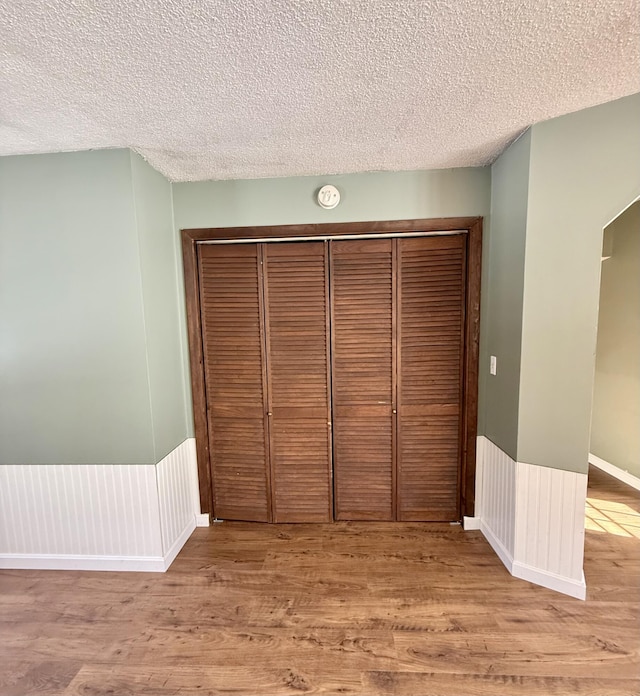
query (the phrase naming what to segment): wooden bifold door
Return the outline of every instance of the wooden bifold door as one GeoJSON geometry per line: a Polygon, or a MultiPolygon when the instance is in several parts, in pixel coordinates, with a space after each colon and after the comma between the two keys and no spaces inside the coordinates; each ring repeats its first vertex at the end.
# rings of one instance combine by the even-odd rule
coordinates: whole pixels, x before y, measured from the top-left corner
{"type": "Polygon", "coordinates": [[[293,243],[202,246],[199,256],[203,345],[209,428],[209,445],[215,513],[219,518],[283,522],[332,520],[328,307],[326,246],[323,242],[293,243]]]}
{"type": "Polygon", "coordinates": [[[192,358],[201,361],[202,381],[196,383],[207,411],[195,416],[207,438],[198,450],[206,455],[214,515],[221,519],[272,522],[326,522],[334,520],[392,520],[459,521],[465,499],[465,457],[470,434],[466,393],[469,389],[468,348],[468,236],[462,232],[445,235],[377,238],[194,244],[192,289],[197,292],[197,317],[190,313],[192,358]],[[198,331],[200,352],[193,350],[193,329],[198,331]]]}

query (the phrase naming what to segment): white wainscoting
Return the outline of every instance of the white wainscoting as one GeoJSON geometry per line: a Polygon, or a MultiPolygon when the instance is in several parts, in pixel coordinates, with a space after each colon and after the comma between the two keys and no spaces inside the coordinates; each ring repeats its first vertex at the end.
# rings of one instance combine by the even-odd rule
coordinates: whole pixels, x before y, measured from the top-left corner
{"type": "Polygon", "coordinates": [[[515,487],[515,467],[512,459],[483,436],[481,445],[478,449],[478,454],[481,459],[482,482],[481,487],[481,500],[477,503],[480,509],[481,523],[480,527],[483,533],[497,554],[511,573],[514,553],[515,487]]]}
{"type": "Polygon", "coordinates": [[[156,465],[0,465],[0,568],[166,571],[198,522],[204,524],[200,511],[197,493],[197,467],[194,441],[189,438],[156,465]]]}
{"type": "Polygon", "coordinates": [[[516,462],[488,439],[483,437],[478,449],[478,456],[482,458],[481,472],[482,480],[480,488],[482,499],[479,503],[481,530],[509,571],[515,576],[580,599],[585,599],[586,589],[583,572],[584,530],[587,475],[523,463],[516,462]]]}
{"type": "Polygon", "coordinates": [[[160,511],[160,520],[164,559],[167,567],[171,564],[197,525],[200,511],[199,502],[195,440],[189,438],[156,465],[157,486],[160,511]]]}

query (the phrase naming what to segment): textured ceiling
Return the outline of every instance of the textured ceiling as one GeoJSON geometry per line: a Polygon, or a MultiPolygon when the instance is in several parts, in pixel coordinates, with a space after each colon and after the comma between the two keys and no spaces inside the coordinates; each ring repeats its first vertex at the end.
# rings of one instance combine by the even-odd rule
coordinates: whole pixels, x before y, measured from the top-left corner
{"type": "Polygon", "coordinates": [[[519,132],[536,122],[640,91],[640,10],[635,0],[103,0],[0,0],[0,155],[124,146],[133,148],[173,181],[475,166],[490,163],[519,132]]]}

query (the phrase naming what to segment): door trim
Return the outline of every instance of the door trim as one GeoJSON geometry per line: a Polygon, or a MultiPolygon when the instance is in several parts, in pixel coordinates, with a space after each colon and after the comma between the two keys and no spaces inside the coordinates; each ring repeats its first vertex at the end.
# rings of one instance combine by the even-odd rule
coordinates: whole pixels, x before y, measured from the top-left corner
{"type": "Polygon", "coordinates": [[[442,233],[466,233],[467,247],[463,419],[462,423],[460,506],[462,516],[474,517],[476,456],[475,445],[477,433],[481,264],[482,246],[482,217],[458,217],[450,218],[342,223],[320,223],[297,225],[187,229],[181,230],[192,397],[197,456],[201,512],[214,515],[209,454],[209,446],[197,254],[198,245],[204,243],[230,243],[285,240],[311,241],[311,238],[321,239],[394,236],[427,236],[442,233]]]}

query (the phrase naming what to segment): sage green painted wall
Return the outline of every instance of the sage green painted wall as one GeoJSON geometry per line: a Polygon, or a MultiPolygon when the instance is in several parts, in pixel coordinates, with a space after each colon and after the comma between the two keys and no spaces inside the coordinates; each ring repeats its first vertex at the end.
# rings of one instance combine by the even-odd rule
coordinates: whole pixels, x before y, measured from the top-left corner
{"type": "MultiPolygon", "coordinates": [[[[178,230],[188,228],[294,224],[430,218],[464,216],[488,216],[490,205],[490,168],[463,168],[448,170],[366,173],[336,176],[286,178],[232,181],[181,183],[173,184],[175,226],[178,230]],[[341,193],[341,203],[334,210],[324,210],[315,202],[315,192],[327,182],[336,185],[341,193]]],[[[183,322],[185,372],[188,376],[186,336],[183,322]]],[[[192,431],[191,395],[188,399],[190,435],[192,431]]],[[[483,337],[481,333],[481,360],[486,363],[483,337]]]]}
{"type": "Polygon", "coordinates": [[[602,459],[640,478],[640,202],[635,202],[606,229],[612,238],[612,257],[602,262],[591,436],[591,452],[602,459]]]}
{"type": "Polygon", "coordinates": [[[640,194],[640,98],[639,94],[533,126],[531,130],[531,151],[525,256],[522,347],[518,431],[518,461],[579,472],[587,472],[598,309],[602,229],[640,194]]]}
{"type": "Polygon", "coordinates": [[[78,463],[148,463],[154,460],[138,245],[131,182],[131,160],[128,150],[103,151],[0,158],[0,426],[0,462],[21,464],[78,463]]]}
{"type": "Polygon", "coordinates": [[[487,264],[487,281],[483,290],[486,301],[484,324],[487,353],[497,357],[497,375],[490,375],[486,357],[479,369],[486,379],[483,408],[484,418],[484,434],[513,459],[517,459],[518,411],[522,328],[522,312],[527,211],[529,188],[529,168],[531,132],[527,131],[501,155],[492,166],[490,237],[487,264]]]}
{"type": "Polygon", "coordinates": [[[179,305],[177,248],[173,225],[172,197],[171,184],[138,155],[130,152],[131,168],[140,258],[141,286],[142,291],[154,449],[153,462],[159,461],[187,438],[186,412],[181,335],[181,317],[179,305]]]}
{"type": "Polygon", "coordinates": [[[180,229],[188,228],[294,224],[411,219],[426,217],[449,217],[463,215],[484,215],[488,213],[490,190],[490,172],[485,168],[463,168],[456,169],[407,172],[381,172],[331,176],[181,183],[173,184],[176,226],[180,229]],[[324,210],[316,203],[315,194],[320,187],[328,182],[340,188],[341,202],[334,210],[324,210]]]}

